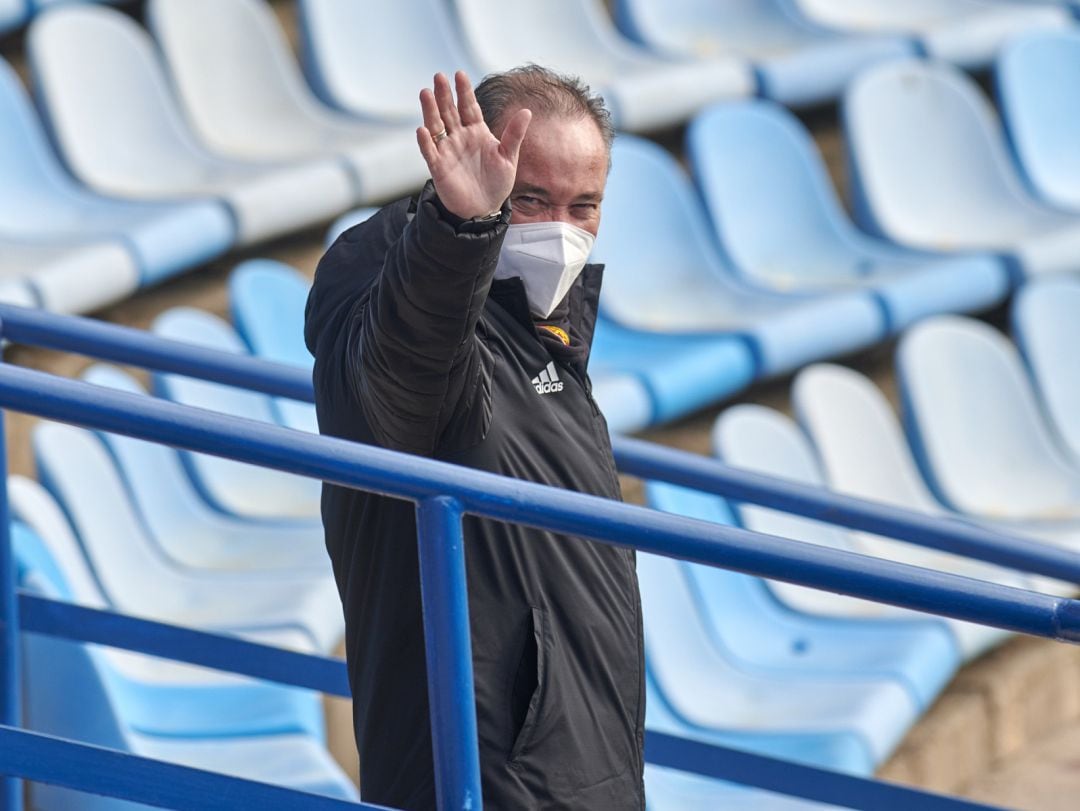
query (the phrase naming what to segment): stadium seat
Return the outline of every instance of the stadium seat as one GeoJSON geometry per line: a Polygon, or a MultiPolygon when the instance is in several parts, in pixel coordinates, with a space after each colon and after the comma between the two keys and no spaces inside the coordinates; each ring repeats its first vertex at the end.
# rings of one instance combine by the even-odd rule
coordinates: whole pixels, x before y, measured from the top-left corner
{"type": "MultiPolygon", "coordinates": [[[[101,649],[52,636],[27,634],[22,637],[23,663],[26,682],[24,701],[26,727],[41,733],[107,747],[146,757],[351,800],[358,800],[357,793],[320,741],[303,733],[255,734],[196,738],[144,733],[135,728],[125,711],[123,691],[101,649]]],[[[32,807],[38,811],[117,811],[141,807],[45,784],[31,783],[29,788],[32,807]]],[[[53,598],[64,596],[42,571],[23,569],[20,585],[31,593],[53,598]]]]}
{"type": "Polygon", "coordinates": [[[1062,444],[1076,460],[1080,460],[1080,369],[1077,365],[1075,352],[1080,343],[1080,281],[1069,276],[1026,284],[1014,299],[1012,306],[1012,333],[1025,358],[1041,402],[1062,444]]]}
{"type": "Polygon", "coordinates": [[[680,124],[690,118],[697,110],[713,101],[749,96],[755,89],[753,74],[746,61],[728,56],[701,60],[662,58],[624,39],[615,28],[599,0],[550,0],[540,3],[506,3],[494,5],[484,0],[454,0],[464,37],[477,63],[485,71],[504,70],[530,61],[580,77],[603,95],[618,128],[633,131],[647,131],[680,124]]]}
{"type": "MultiPolygon", "coordinates": [[[[743,405],[728,409],[717,420],[713,435],[714,450],[723,461],[733,466],[814,486],[825,487],[824,477],[807,438],[787,416],[765,406],[743,405]]],[[[925,548],[817,522],[798,516],[748,504],[740,507],[738,513],[742,525],[751,530],[904,563],[1019,587],[1026,585],[1022,575],[965,558],[951,556],[925,548]]],[[[773,587],[783,600],[798,610],[844,616],[901,616],[909,619],[927,616],[913,611],[789,585],[773,587]]],[[[1000,629],[947,619],[948,626],[955,634],[963,659],[971,659],[1011,635],[1000,629]]]]}
{"type": "Polygon", "coordinates": [[[67,165],[82,182],[102,193],[141,199],[210,198],[225,202],[236,222],[236,242],[249,244],[327,220],[349,207],[354,191],[345,168],[333,158],[297,163],[245,162],[213,155],[195,140],[168,85],[161,61],[148,34],[122,12],[95,5],[71,5],[44,12],[31,24],[26,44],[36,90],[45,116],[67,165]]]}
{"type": "Polygon", "coordinates": [[[1014,35],[1028,30],[1065,27],[1071,21],[1065,9],[1004,0],[988,3],[983,0],[817,0],[794,0],[800,10],[811,20],[838,30],[883,33],[888,32],[903,33],[916,37],[922,50],[927,56],[971,69],[984,67],[992,61],[1004,42],[1014,35]]]}
{"type": "MultiPolygon", "coordinates": [[[[886,331],[880,309],[868,293],[844,292],[823,296],[775,294],[742,286],[717,250],[697,196],[673,157],[657,144],[624,135],[614,145],[612,170],[605,195],[604,218],[592,257],[606,264],[602,313],[623,327],[643,333],[673,333],[684,339],[722,336],[745,341],[755,356],[755,377],[782,374],[821,357],[847,352],[875,343],[886,331]]],[[[706,367],[697,370],[691,382],[708,387],[711,370],[706,367]]]]}
{"type": "Polygon", "coordinates": [[[22,25],[26,20],[29,14],[29,10],[26,4],[28,0],[0,0],[0,34],[10,31],[22,25]]]}
{"type": "MultiPolygon", "coordinates": [[[[830,487],[842,493],[938,517],[955,516],[929,490],[891,405],[873,382],[851,369],[830,364],[816,364],[801,371],[796,377],[792,390],[792,402],[798,418],[812,441],[830,487]]],[[[1067,536],[1054,528],[1005,523],[995,527],[1014,535],[1029,536],[1053,543],[1067,543],[1067,536]]],[[[1077,586],[1026,574],[1026,588],[1072,596],[1077,586]]],[[[988,523],[986,529],[994,529],[996,524],[988,523]]]]}
{"type": "MultiPolygon", "coordinates": [[[[116,434],[106,433],[100,435],[110,451],[149,533],[172,561],[195,570],[263,571],[287,579],[290,574],[307,579],[321,574],[329,579],[331,575],[321,527],[316,524],[254,522],[227,516],[211,508],[200,496],[188,477],[178,452],[166,446],[116,434]]],[[[136,394],[147,394],[138,382],[119,368],[97,363],[82,373],[82,379],[90,383],[136,394]]]]}
{"type": "Polygon", "coordinates": [[[55,312],[80,312],[94,301],[86,297],[88,292],[101,303],[110,302],[129,294],[137,286],[138,272],[131,255],[119,242],[102,240],[77,242],[39,239],[35,241],[0,234],[0,302],[32,307],[40,306],[55,312]],[[100,287],[92,286],[97,278],[107,282],[100,287]]]}
{"type": "Polygon", "coordinates": [[[897,372],[914,444],[928,474],[944,501],[958,510],[980,518],[1022,522],[1049,522],[1074,528],[1072,547],[1080,549],[1080,470],[1051,435],[1016,346],[993,327],[973,319],[943,316],[919,324],[903,336],[896,354],[897,372]]]}
{"type": "Polygon", "coordinates": [[[66,279],[62,291],[72,302],[65,310],[86,311],[131,293],[135,286],[153,283],[222,254],[230,247],[234,228],[227,208],[212,200],[163,203],[121,201],[93,194],[72,180],[60,164],[14,70],[0,58],[0,219],[5,233],[42,239],[113,239],[119,241],[135,260],[139,274],[133,279],[129,261],[111,265],[111,274],[100,273],[77,280],[66,279]]]}
{"type": "Polygon", "coordinates": [[[325,101],[342,109],[376,120],[421,124],[418,89],[431,86],[433,76],[437,71],[452,75],[455,70],[463,69],[475,83],[484,76],[466,51],[448,3],[443,0],[399,0],[389,3],[357,3],[350,0],[300,0],[297,4],[304,66],[312,85],[325,101]]]}
{"type": "Polygon", "coordinates": [[[373,207],[364,207],[347,212],[336,219],[329,227],[324,242],[324,247],[329,248],[344,231],[364,221],[375,214],[380,209],[373,207]]]}
{"type": "Polygon", "coordinates": [[[1026,191],[1009,155],[991,106],[971,79],[948,65],[914,61],[899,61],[863,72],[849,87],[845,95],[842,118],[849,149],[854,208],[861,225],[898,242],[934,251],[995,251],[1005,255],[1019,277],[1080,269],[1080,216],[1064,214],[1039,203],[1026,191]]]}
{"type": "MultiPolygon", "coordinates": [[[[191,736],[269,734],[300,731],[322,740],[325,728],[321,698],[316,693],[103,646],[102,655],[113,671],[116,704],[135,730],[144,733],[182,737],[191,736]]],[[[42,571],[57,588],[57,597],[94,609],[118,610],[101,589],[59,505],[38,482],[18,476],[10,476],[8,483],[13,514],[32,531],[13,534],[15,558],[19,568],[42,571]]]]}
{"type": "Polygon", "coordinates": [[[45,422],[33,430],[33,446],[41,480],[63,506],[99,581],[119,609],[134,614],[204,628],[256,629],[287,632],[286,637],[295,646],[297,635],[310,641],[302,650],[331,651],[344,635],[340,599],[333,581],[318,574],[302,581],[296,576],[274,577],[264,572],[206,571],[194,572],[171,563],[147,534],[105,447],[95,435],[82,429],[45,422]]]}
{"type": "MultiPolygon", "coordinates": [[[[319,521],[321,482],[268,468],[252,466],[219,457],[184,451],[182,457],[189,474],[205,499],[223,512],[250,518],[319,521]]],[[[277,421],[268,396],[255,392],[172,374],[153,374],[154,392],[178,403],[270,423],[277,421]]],[[[236,354],[249,354],[246,346],[231,325],[208,312],[189,307],[176,307],[163,312],[153,323],[152,330],[158,336],[236,354]]]]}
{"type": "MultiPolygon", "coordinates": [[[[189,121],[202,140],[212,151],[234,158],[254,160],[313,160],[332,156],[348,168],[354,186],[353,203],[390,199],[420,188],[430,175],[417,145],[414,127],[373,124],[334,111],[321,104],[306,84],[271,8],[262,0],[153,0],[148,7],[148,22],[164,54],[167,66],[189,121]]],[[[370,74],[381,77],[393,72],[383,69],[370,74]]],[[[416,88],[407,96],[415,103],[416,88]]]]}
{"type": "Polygon", "coordinates": [[[733,783],[715,780],[646,763],[644,772],[645,778],[646,805],[649,811],[714,811],[726,808],[744,808],[756,811],[829,811],[837,807],[801,800],[794,797],[756,790],[733,783]]]}
{"type": "Polygon", "coordinates": [[[851,224],[837,199],[812,137],[792,114],[766,101],[716,105],[698,115],[687,130],[687,154],[714,228],[731,263],[754,284],[772,290],[826,291],[840,289],[863,289],[873,293],[885,311],[891,329],[897,332],[920,318],[933,314],[984,309],[1003,300],[1009,290],[1009,275],[1001,260],[993,256],[942,257],[924,254],[865,236],[851,224]]]}
{"type": "Polygon", "coordinates": [[[914,42],[905,36],[888,34],[880,35],[839,34],[812,23],[798,14],[783,0],[713,0],[704,3],[697,0],[616,0],[614,7],[617,23],[627,35],[659,52],[703,57],[733,55],[753,62],[763,96],[789,106],[800,107],[832,101],[838,97],[847,81],[862,69],[878,61],[914,54],[914,42]]]}
{"type": "Polygon", "coordinates": [[[1012,42],[1005,48],[995,64],[997,97],[1011,145],[1029,185],[1040,198],[1056,206],[1080,212],[1080,152],[1076,148],[1080,134],[1080,33],[1074,28],[1068,31],[1033,33],[1012,42]]]}
{"type": "Polygon", "coordinates": [[[708,635],[676,559],[639,552],[637,566],[642,598],[646,655],[650,669],[668,704],[685,720],[700,727],[746,732],[855,734],[863,742],[873,763],[882,763],[919,715],[919,707],[906,687],[893,680],[852,672],[843,674],[803,672],[747,671],[733,663],[708,635]]]}
{"type": "MultiPolygon", "coordinates": [[[[936,619],[859,619],[825,618],[792,611],[778,600],[764,580],[721,568],[681,562],[682,572],[713,638],[719,639],[735,658],[756,667],[791,672],[820,673],[858,672],[870,676],[893,679],[905,685],[921,708],[928,707],[952,677],[960,661],[955,639],[942,620],[936,619]]],[[[649,481],[645,487],[647,503],[655,509],[705,521],[735,526],[735,519],[723,498],[666,483],[649,481]]]]}

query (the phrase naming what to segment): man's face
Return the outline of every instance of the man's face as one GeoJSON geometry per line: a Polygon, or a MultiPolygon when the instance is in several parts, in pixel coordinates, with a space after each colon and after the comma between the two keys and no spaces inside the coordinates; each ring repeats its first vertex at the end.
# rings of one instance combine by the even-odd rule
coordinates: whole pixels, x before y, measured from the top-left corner
{"type": "Polygon", "coordinates": [[[520,151],[517,173],[510,199],[512,209],[511,224],[559,221],[574,225],[596,236],[600,223],[601,204],[607,176],[609,158],[603,138],[597,125],[590,118],[533,117],[520,151]]]}

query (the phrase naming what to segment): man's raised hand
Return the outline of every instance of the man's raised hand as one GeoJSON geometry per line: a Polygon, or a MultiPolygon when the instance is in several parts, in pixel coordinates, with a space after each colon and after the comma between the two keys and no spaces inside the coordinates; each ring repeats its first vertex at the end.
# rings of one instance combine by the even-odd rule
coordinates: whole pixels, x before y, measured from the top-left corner
{"type": "Polygon", "coordinates": [[[531,118],[531,111],[518,109],[503,124],[501,139],[495,137],[484,121],[469,79],[463,71],[456,71],[455,78],[457,104],[448,79],[442,72],[434,76],[434,91],[426,88],[421,91],[420,99],[424,125],[417,129],[417,140],[442,204],[450,212],[464,219],[486,215],[501,208],[514,186],[520,148],[531,118]]]}

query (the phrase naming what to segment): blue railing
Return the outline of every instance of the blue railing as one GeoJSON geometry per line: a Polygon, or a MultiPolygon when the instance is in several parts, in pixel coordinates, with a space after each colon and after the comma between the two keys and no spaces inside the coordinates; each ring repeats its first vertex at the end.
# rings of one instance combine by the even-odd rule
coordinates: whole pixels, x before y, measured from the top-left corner
{"type": "MultiPolygon", "coordinates": [[[[423,609],[438,797],[441,809],[481,808],[461,516],[466,513],[518,523],[1059,640],[1080,641],[1080,602],[688,519],[332,438],[317,436],[9,366],[0,368],[0,407],[243,461],[417,502],[423,609]]],[[[4,669],[0,713],[0,773],[5,774],[4,809],[20,807],[20,777],[172,808],[218,808],[226,795],[233,806],[336,808],[356,805],[212,774],[37,734],[19,728],[18,636],[22,630],[115,646],[347,696],[343,663],[16,593],[5,492],[0,498],[0,604],[4,669]]],[[[694,456],[619,439],[615,450],[623,471],[698,487],[725,495],[1065,579],[1080,580],[1076,556],[958,522],[930,518],[734,470],[694,456]]],[[[135,330],[0,305],[0,337],[240,386],[270,394],[312,400],[307,372],[172,342],[135,330]]],[[[645,742],[648,761],[851,808],[976,809],[985,806],[650,732],[645,742]]]]}

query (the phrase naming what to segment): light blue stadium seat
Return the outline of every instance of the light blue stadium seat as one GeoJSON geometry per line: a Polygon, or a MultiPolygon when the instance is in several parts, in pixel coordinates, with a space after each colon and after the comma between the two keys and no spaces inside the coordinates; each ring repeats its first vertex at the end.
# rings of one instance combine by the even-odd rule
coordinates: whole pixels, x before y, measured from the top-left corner
{"type": "Polygon", "coordinates": [[[925,254],[866,236],[852,225],[838,201],[812,137],[791,113],[764,101],[713,106],[696,117],[687,131],[687,154],[715,230],[734,267],[756,285],[777,291],[794,290],[866,289],[879,299],[892,329],[898,331],[922,317],[943,312],[979,310],[1000,302],[1009,293],[1009,274],[998,256],[945,257],[925,254]]]}
{"type": "MultiPolygon", "coordinates": [[[[726,410],[717,420],[713,435],[714,450],[722,460],[736,467],[820,487],[825,485],[821,469],[805,436],[791,420],[781,413],[763,406],[743,405],[726,410]]],[[[741,525],[751,530],[937,570],[1018,586],[1025,584],[1021,575],[965,558],[949,556],[926,548],[848,530],[797,516],[751,505],[743,505],[737,510],[741,525]]],[[[898,617],[928,619],[927,615],[896,607],[808,589],[788,584],[774,584],[772,589],[789,605],[804,612],[853,617],[898,617]]],[[[1010,634],[999,629],[948,619],[944,619],[956,638],[963,658],[971,659],[1007,638],[1010,634]]]]}
{"type": "Polygon", "coordinates": [[[78,311],[86,302],[87,280],[100,278],[107,283],[124,280],[119,290],[105,292],[103,300],[128,293],[139,274],[131,254],[117,241],[68,241],[11,237],[0,233],[0,301],[27,307],[41,307],[58,312],[78,311]]]}
{"type": "MultiPolygon", "coordinates": [[[[845,494],[943,518],[960,517],[943,505],[928,488],[892,407],[880,389],[868,378],[848,368],[830,364],[816,364],[798,373],[792,388],[792,402],[798,418],[812,441],[830,487],[845,494]]],[[[1059,544],[1068,544],[1068,535],[1059,528],[1010,522],[985,522],[988,528],[1059,544]]],[[[1070,596],[1076,592],[1076,585],[1025,574],[1023,586],[1035,590],[1070,596]]]]}
{"type": "MultiPolygon", "coordinates": [[[[412,126],[391,126],[368,122],[334,111],[320,103],[304,80],[273,10],[262,0],[153,0],[148,7],[148,22],[165,57],[165,61],[189,121],[202,140],[215,152],[239,159],[295,161],[333,157],[346,168],[354,185],[353,203],[391,199],[420,188],[429,176],[412,126]]],[[[369,77],[384,77],[396,71],[373,65],[369,77]]],[[[406,97],[418,106],[415,87],[406,97]]]]}
{"type": "Polygon", "coordinates": [[[994,66],[998,100],[1013,151],[1030,186],[1038,196],[1052,204],[1074,211],[1080,211],[1080,151],[1076,147],[1080,134],[1080,33],[1074,28],[1067,31],[1033,33],[1010,43],[1003,51],[994,66]]]}
{"type": "Polygon", "coordinates": [[[448,3],[443,0],[399,0],[389,3],[358,3],[347,0],[299,0],[297,6],[304,65],[312,84],[324,100],[340,108],[376,120],[404,122],[416,125],[422,124],[418,96],[419,88],[431,86],[433,74],[441,71],[451,77],[457,69],[465,70],[475,84],[485,73],[475,65],[465,47],[448,3]]]}
{"type": "Polygon", "coordinates": [[[854,209],[861,225],[903,244],[934,251],[996,251],[1007,257],[1019,277],[1080,269],[1080,217],[1052,209],[1034,199],[1024,186],[1005,145],[1003,135],[990,104],[970,78],[948,65],[911,60],[894,62],[865,71],[847,88],[842,117],[849,150],[854,209]]]}
{"type": "Polygon", "coordinates": [[[250,630],[280,640],[283,647],[322,652],[332,651],[344,635],[340,600],[333,580],[319,575],[304,579],[286,575],[274,577],[264,572],[196,571],[174,565],[147,534],[104,445],[94,434],[83,429],[47,422],[34,428],[33,446],[41,480],[63,506],[98,580],[119,610],[195,627],[229,629],[240,634],[250,630]]]}
{"type": "Polygon", "coordinates": [[[328,229],[324,242],[325,247],[329,248],[343,232],[367,219],[376,213],[380,209],[373,207],[364,207],[349,211],[334,220],[328,229]]]}
{"type": "Polygon", "coordinates": [[[1071,23],[1066,9],[1007,0],[988,2],[981,0],[824,0],[793,0],[797,7],[811,20],[838,30],[883,33],[887,32],[904,33],[917,38],[921,50],[928,56],[971,69],[988,65],[1008,38],[1025,31],[1046,28],[1061,28],[1071,23]]]}
{"type": "Polygon", "coordinates": [[[645,768],[646,808],[650,811],[715,811],[719,809],[753,809],[757,811],[828,811],[836,807],[753,789],[728,782],[715,780],[646,763],[645,768]]]}
{"type": "Polygon", "coordinates": [[[896,681],[852,672],[843,674],[812,672],[748,672],[733,662],[728,654],[717,646],[700,618],[678,560],[639,552],[637,563],[642,599],[647,660],[657,684],[669,705],[685,720],[700,727],[744,732],[854,735],[863,742],[872,763],[882,763],[919,715],[920,709],[908,689],[896,681]]]}
{"type": "Polygon", "coordinates": [[[27,0],[0,0],[0,34],[19,27],[26,21],[29,11],[27,4],[27,0]]]}
{"type": "MultiPolygon", "coordinates": [[[[868,676],[893,679],[907,687],[920,707],[928,707],[952,677],[959,664],[959,653],[954,637],[941,619],[859,619],[825,618],[792,611],[779,601],[764,580],[723,569],[685,562],[681,566],[697,605],[711,632],[733,656],[757,668],[785,672],[826,673],[862,673],[868,676]]],[[[691,518],[733,526],[736,522],[726,502],[719,497],[661,482],[646,482],[646,498],[651,507],[691,518]]]]}
{"type": "Polygon", "coordinates": [[[992,326],[973,319],[942,316],[922,323],[903,336],[897,352],[896,366],[913,440],[925,470],[944,501],[960,511],[980,518],[1020,522],[1047,522],[1072,529],[1072,549],[1080,547],[1080,469],[1052,436],[1017,348],[992,326]]]}
{"type": "MultiPolygon", "coordinates": [[[[251,518],[318,521],[321,481],[204,454],[183,452],[184,465],[205,498],[224,512],[251,518]]],[[[153,379],[155,391],[175,402],[269,423],[277,422],[270,398],[263,394],[210,382],[168,374],[154,374],[153,379]]],[[[158,336],[236,354],[248,354],[247,347],[231,325],[211,313],[190,307],[176,307],[163,312],[153,323],[152,330],[158,336]]],[[[300,342],[302,332],[295,337],[300,342]]]]}
{"type": "Polygon", "coordinates": [[[848,80],[866,66],[882,60],[914,54],[914,42],[906,36],[890,34],[877,35],[841,34],[810,22],[783,0],[617,0],[613,6],[619,27],[636,41],[649,45],[658,52],[706,57],[714,55],[734,55],[751,61],[758,76],[761,94],[778,102],[795,107],[827,102],[837,98],[848,80]]]}
{"type": "Polygon", "coordinates": [[[602,94],[619,129],[643,131],[680,124],[710,102],[748,96],[756,89],[751,69],[744,60],[729,56],[706,59],[675,59],[661,57],[625,39],[618,31],[599,0],[548,0],[542,3],[490,3],[485,0],[453,0],[464,36],[473,57],[483,71],[503,70],[531,61],[565,73],[577,75],[602,94]]]}
{"type": "MultiPolygon", "coordinates": [[[[193,736],[271,734],[300,731],[322,740],[325,730],[321,697],[316,693],[103,646],[100,652],[112,671],[116,704],[133,729],[143,733],[182,737],[193,736]]],[[[104,595],[59,505],[39,483],[16,475],[7,479],[13,514],[30,527],[32,532],[14,536],[15,557],[20,568],[44,571],[57,588],[59,597],[93,609],[117,610],[113,603],[104,595]]]]}
{"type": "Polygon", "coordinates": [[[344,166],[333,158],[290,163],[244,162],[212,154],[195,139],[170,89],[160,58],[148,33],[122,12],[101,5],[65,5],[39,15],[29,27],[27,50],[38,99],[67,166],[82,182],[100,192],[139,199],[212,198],[226,203],[235,222],[237,243],[249,244],[328,220],[351,205],[354,190],[344,166]]]}
{"type": "MultiPolygon", "coordinates": [[[[592,257],[606,265],[601,311],[611,320],[636,332],[676,334],[683,340],[699,340],[704,336],[744,342],[754,354],[756,377],[781,374],[821,357],[857,350],[881,339],[885,329],[882,313],[872,297],[862,292],[842,292],[826,296],[782,295],[756,290],[740,283],[716,248],[698,198],[672,156],[655,143],[623,135],[615,143],[612,168],[604,203],[604,219],[592,257]]],[[[714,371],[703,366],[690,382],[707,387],[714,371]]]]}
{"type": "Polygon", "coordinates": [[[1080,369],[1076,362],[1076,350],[1080,343],[1080,281],[1071,277],[1060,277],[1027,284],[1021,289],[1012,305],[1012,333],[1026,360],[1041,401],[1063,446],[1070,452],[1075,460],[1080,460],[1080,369]]]}
{"type": "Polygon", "coordinates": [[[112,239],[121,242],[134,258],[138,273],[131,274],[131,261],[114,265],[111,273],[66,280],[63,293],[73,304],[62,309],[86,311],[131,293],[138,285],[151,284],[224,253],[232,245],[233,225],[227,208],[212,200],[159,203],[121,201],[94,194],[74,182],[61,166],[13,69],[0,59],[0,218],[5,233],[44,238],[112,239]]]}
{"type": "MultiPolygon", "coordinates": [[[[194,738],[149,734],[136,729],[126,714],[123,691],[101,649],[49,636],[27,634],[22,638],[25,687],[25,724],[31,730],[125,751],[151,758],[344,799],[358,800],[357,792],[318,739],[302,733],[258,734],[194,738]]],[[[115,811],[145,807],[34,782],[29,787],[32,806],[38,811],[115,811]]],[[[21,586],[31,592],[55,599],[64,594],[40,569],[24,569],[20,572],[21,586]]],[[[17,525],[13,528],[17,542],[27,539],[17,525]]],[[[169,712],[163,702],[159,710],[169,712]]]]}
{"type": "MultiPolygon", "coordinates": [[[[195,570],[263,571],[279,576],[291,574],[301,579],[332,576],[321,527],[313,522],[306,524],[243,520],[225,515],[209,506],[198,493],[188,476],[177,452],[165,446],[116,434],[104,433],[100,436],[110,451],[149,534],[172,561],[195,570]]],[[[97,363],[82,373],[82,379],[90,383],[136,394],[147,394],[138,382],[119,368],[97,363]]]]}

